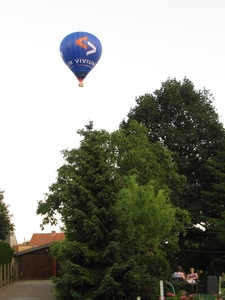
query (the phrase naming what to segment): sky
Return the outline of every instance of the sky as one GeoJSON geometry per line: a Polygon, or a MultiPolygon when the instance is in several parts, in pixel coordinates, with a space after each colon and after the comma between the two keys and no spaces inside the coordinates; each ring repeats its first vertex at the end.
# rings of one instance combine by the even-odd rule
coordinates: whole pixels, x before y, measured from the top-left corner
{"type": "MultiPolygon", "coordinates": [[[[225,80],[225,0],[81,0],[0,0],[0,125],[0,190],[4,190],[4,202],[8,205],[12,220],[15,225],[15,233],[18,243],[30,240],[33,233],[41,233],[40,225],[42,217],[36,215],[37,201],[42,200],[50,185],[55,182],[58,168],[64,163],[61,150],[79,147],[80,138],[76,131],[82,128],[92,120],[96,129],[104,129],[110,132],[118,129],[120,123],[127,115],[130,109],[135,106],[135,98],[148,93],[152,93],[157,89],[170,77],[181,81],[186,77],[193,82],[196,90],[209,89],[215,98],[214,105],[222,123],[225,124],[224,84],[225,80]],[[85,31],[94,34],[101,42],[103,49],[101,59],[84,81],[84,88],[79,88],[77,79],[62,61],[59,51],[59,45],[65,36],[76,31],[85,31]]],[[[53,227],[47,226],[43,232],[60,231],[59,226],[53,227]]]]}

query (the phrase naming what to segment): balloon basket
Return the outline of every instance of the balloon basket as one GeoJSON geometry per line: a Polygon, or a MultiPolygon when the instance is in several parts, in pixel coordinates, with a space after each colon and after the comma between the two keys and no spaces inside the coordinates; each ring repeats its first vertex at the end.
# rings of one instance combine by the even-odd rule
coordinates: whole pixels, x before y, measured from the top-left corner
{"type": "Polygon", "coordinates": [[[83,87],[84,85],[81,81],[78,85],[79,87],[83,87]]]}

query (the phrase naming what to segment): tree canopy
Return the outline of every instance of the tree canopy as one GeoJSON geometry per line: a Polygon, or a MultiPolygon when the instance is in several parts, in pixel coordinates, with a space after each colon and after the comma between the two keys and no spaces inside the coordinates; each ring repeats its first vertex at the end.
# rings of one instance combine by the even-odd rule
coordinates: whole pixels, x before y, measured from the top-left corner
{"type": "Polygon", "coordinates": [[[167,184],[168,178],[162,179],[156,171],[158,166],[159,173],[165,174],[167,168],[171,167],[171,177],[175,177],[174,182],[179,180],[169,154],[163,153],[163,149],[158,153],[151,148],[145,136],[140,135],[138,148],[134,151],[131,140],[136,136],[135,131],[140,130],[138,123],[132,124],[133,133],[126,137],[127,131],[121,131],[110,134],[104,130],[94,130],[92,121],[84,129],[77,131],[82,138],[79,148],[62,151],[65,161],[64,165],[58,169],[57,181],[51,185],[44,200],[39,201],[37,213],[43,215],[43,225],[57,222],[55,214],[60,213],[67,239],[64,243],[55,245],[52,250],[54,255],[58,258],[61,264],[62,277],[54,280],[60,299],[102,299],[106,297],[110,300],[114,297],[118,299],[136,295],[142,290],[143,284],[152,281],[154,272],[150,264],[154,260],[162,263],[157,273],[165,274],[169,272],[169,266],[162,254],[159,247],[152,247],[156,242],[160,244],[168,236],[175,223],[175,209],[169,201],[170,190],[167,184]],[[154,157],[154,169],[140,153],[141,149],[145,151],[145,157],[154,157]],[[134,152],[131,166],[127,170],[123,163],[134,152]],[[147,184],[142,179],[141,172],[142,168],[149,174],[147,184]],[[166,227],[158,221],[159,217],[167,223],[166,227]],[[160,154],[164,159],[156,159],[160,154]],[[123,150],[129,140],[128,147],[123,150]],[[140,181],[135,181],[136,175],[140,181]],[[138,167],[140,161],[140,170],[138,167]],[[152,259],[152,250],[154,254],[152,259]]]}
{"type": "Polygon", "coordinates": [[[162,84],[161,88],[156,90],[153,94],[146,94],[136,99],[136,106],[129,111],[128,115],[128,119],[122,121],[120,128],[125,129],[131,121],[135,120],[139,123],[145,125],[147,129],[147,136],[150,143],[161,142],[167,149],[171,151],[173,160],[177,165],[179,174],[186,176],[186,182],[181,193],[173,192],[171,199],[174,205],[187,210],[190,214],[193,226],[188,226],[188,234],[184,239],[180,234],[180,249],[184,249],[188,246],[193,249],[197,245],[205,250],[205,244],[207,240],[215,241],[213,247],[218,248],[218,242],[213,237],[213,231],[215,235],[218,219],[224,211],[225,203],[223,191],[224,189],[223,179],[224,175],[224,154],[225,149],[224,145],[225,133],[223,125],[219,120],[219,117],[213,105],[214,99],[209,90],[196,91],[192,82],[186,78],[181,82],[170,78],[162,84]],[[200,223],[203,227],[194,227],[200,223]]]}
{"type": "Polygon", "coordinates": [[[116,163],[109,134],[105,131],[95,131],[91,122],[85,129],[77,131],[83,138],[78,149],[67,150],[63,152],[65,163],[58,171],[57,181],[50,188],[50,193],[45,200],[39,202],[38,213],[47,215],[44,221],[54,222],[53,211],[57,211],[61,214],[67,239],[63,244],[56,246],[53,250],[61,262],[62,278],[54,279],[61,299],[99,299],[116,297],[121,298],[133,288],[128,279],[133,277],[131,270],[139,267],[131,258],[131,254],[134,250],[132,245],[136,245],[132,237],[132,229],[129,225],[129,221],[116,204],[117,194],[121,187],[122,182],[116,170],[116,163]]]}
{"type": "Polygon", "coordinates": [[[7,205],[4,201],[4,191],[1,191],[0,189],[0,240],[2,240],[4,241],[7,237],[14,229],[14,225],[15,224],[11,223],[11,219],[12,215],[10,215],[9,210],[9,205],[7,205]]]}
{"type": "Polygon", "coordinates": [[[80,147],[62,151],[65,162],[58,170],[56,182],[51,185],[44,199],[38,202],[37,213],[43,216],[43,226],[49,223],[55,225],[59,214],[67,239],[62,243],[54,245],[52,252],[60,262],[62,277],[54,279],[60,300],[85,299],[122,299],[138,296],[144,284],[148,284],[162,276],[170,276],[170,268],[181,261],[184,268],[190,268],[190,260],[196,269],[204,269],[212,275],[222,273],[221,261],[224,257],[220,254],[225,244],[224,234],[225,212],[224,188],[225,168],[225,132],[223,126],[213,105],[213,97],[208,90],[196,91],[192,82],[186,78],[182,82],[169,78],[161,87],[152,94],[146,94],[136,99],[136,106],[129,111],[127,120],[123,120],[118,130],[112,133],[102,130],[95,130],[92,121],[77,133],[81,136],[80,147]]]}

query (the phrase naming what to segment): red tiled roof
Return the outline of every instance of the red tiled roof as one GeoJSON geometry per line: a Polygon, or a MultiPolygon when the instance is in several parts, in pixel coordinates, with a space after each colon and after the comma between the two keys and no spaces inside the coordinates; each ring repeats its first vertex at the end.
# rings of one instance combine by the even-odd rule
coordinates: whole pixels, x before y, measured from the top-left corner
{"type": "Polygon", "coordinates": [[[33,246],[33,247],[42,245],[50,243],[57,241],[57,242],[61,241],[65,239],[65,234],[63,233],[57,233],[53,231],[54,232],[48,233],[35,233],[33,234],[31,239],[29,243],[29,246],[33,246]]]}

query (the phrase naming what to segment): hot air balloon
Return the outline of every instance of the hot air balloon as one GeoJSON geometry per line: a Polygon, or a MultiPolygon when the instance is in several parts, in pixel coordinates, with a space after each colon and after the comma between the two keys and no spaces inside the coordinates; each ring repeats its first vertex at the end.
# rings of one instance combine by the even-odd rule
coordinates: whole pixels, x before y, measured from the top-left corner
{"type": "Polygon", "coordinates": [[[79,86],[83,88],[83,83],[82,83],[84,79],[88,74],[95,66],[98,62],[101,56],[102,50],[102,46],[100,42],[97,37],[90,33],[86,32],[75,32],[66,36],[62,41],[60,45],[60,53],[62,58],[64,62],[67,66],[74,74],[77,78],[79,82],[79,86]]]}

